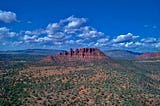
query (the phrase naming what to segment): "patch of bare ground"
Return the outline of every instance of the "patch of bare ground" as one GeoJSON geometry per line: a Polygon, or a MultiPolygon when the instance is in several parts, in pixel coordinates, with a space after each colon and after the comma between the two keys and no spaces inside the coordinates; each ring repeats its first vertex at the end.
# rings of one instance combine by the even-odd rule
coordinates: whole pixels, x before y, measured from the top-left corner
{"type": "Polygon", "coordinates": [[[82,98],[84,98],[84,95],[88,95],[89,93],[90,88],[85,88],[83,85],[79,87],[79,91],[78,96],[82,98]]]}
{"type": "Polygon", "coordinates": [[[98,71],[98,72],[89,78],[88,81],[94,81],[101,80],[105,80],[109,78],[109,75],[105,73],[102,71],[98,71]]]}
{"type": "Polygon", "coordinates": [[[147,87],[148,86],[155,88],[160,89],[160,85],[156,83],[152,82],[143,81],[144,85],[145,83],[147,87]]]}
{"type": "Polygon", "coordinates": [[[94,103],[93,99],[89,99],[87,103],[89,106],[93,106],[94,104],[94,103]]]}
{"type": "Polygon", "coordinates": [[[145,106],[159,106],[160,104],[160,96],[159,96],[152,94],[140,94],[138,95],[133,95],[136,97],[136,101],[138,101],[140,103],[145,104],[145,106]]]}
{"type": "Polygon", "coordinates": [[[160,74],[151,74],[150,77],[155,80],[160,81],[160,74]]]}
{"type": "Polygon", "coordinates": [[[106,95],[105,102],[105,106],[113,106],[114,105],[113,102],[118,105],[115,106],[122,106],[123,102],[122,98],[120,98],[118,94],[114,93],[109,93],[106,95]]]}

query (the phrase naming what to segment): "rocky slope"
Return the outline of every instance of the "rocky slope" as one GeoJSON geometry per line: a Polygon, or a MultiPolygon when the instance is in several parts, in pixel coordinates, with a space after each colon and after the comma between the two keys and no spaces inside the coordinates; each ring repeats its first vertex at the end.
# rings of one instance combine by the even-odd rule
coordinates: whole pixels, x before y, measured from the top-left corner
{"type": "Polygon", "coordinates": [[[108,59],[108,57],[102,52],[98,49],[96,48],[82,48],[78,49],[75,50],[71,49],[70,50],[69,52],[60,53],[54,56],[49,56],[43,59],[43,61],[48,62],[55,62],[53,61],[57,62],[61,62],[72,61],[84,61],[97,60],[108,59]]]}
{"type": "Polygon", "coordinates": [[[156,59],[160,59],[160,52],[148,52],[144,53],[142,55],[136,56],[136,59],[139,60],[147,60],[156,59]]]}

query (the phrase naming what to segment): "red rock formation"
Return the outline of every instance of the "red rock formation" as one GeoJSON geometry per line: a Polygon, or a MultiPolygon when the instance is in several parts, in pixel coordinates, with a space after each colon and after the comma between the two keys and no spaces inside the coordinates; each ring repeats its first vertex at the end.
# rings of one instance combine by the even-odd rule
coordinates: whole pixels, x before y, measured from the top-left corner
{"type": "Polygon", "coordinates": [[[136,59],[139,60],[145,60],[156,59],[160,59],[160,52],[149,52],[151,53],[147,52],[145,53],[141,54],[143,55],[136,56],[136,59]]]}
{"type": "Polygon", "coordinates": [[[47,57],[43,59],[43,61],[48,62],[54,61],[53,60],[53,56],[47,56],[47,57]]]}
{"type": "Polygon", "coordinates": [[[105,53],[102,53],[99,49],[95,48],[79,48],[81,49],[76,49],[75,51],[72,49],[71,48],[69,52],[60,53],[55,56],[51,57],[53,58],[49,57],[48,57],[45,59],[43,59],[48,61],[46,62],[56,61],[60,62],[71,61],[83,61],[98,60],[107,59],[108,57],[103,54],[105,53]]]}

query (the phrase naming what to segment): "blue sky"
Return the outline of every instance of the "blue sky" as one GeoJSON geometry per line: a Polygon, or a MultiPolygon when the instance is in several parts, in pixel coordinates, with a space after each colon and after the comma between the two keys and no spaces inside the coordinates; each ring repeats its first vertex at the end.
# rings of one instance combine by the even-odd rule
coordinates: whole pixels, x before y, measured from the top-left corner
{"type": "Polygon", "coordinates": [[[136,51],[160,51],[160,0],[38,0],[15,0],[13,1],[9,0],[1,1],[0,6],[0,46],[1,50],[31,49],[35,48],[50,49],[64,49],[85,47],[95,47],[106,50],[115,49],[124,49],[136,51]]]}

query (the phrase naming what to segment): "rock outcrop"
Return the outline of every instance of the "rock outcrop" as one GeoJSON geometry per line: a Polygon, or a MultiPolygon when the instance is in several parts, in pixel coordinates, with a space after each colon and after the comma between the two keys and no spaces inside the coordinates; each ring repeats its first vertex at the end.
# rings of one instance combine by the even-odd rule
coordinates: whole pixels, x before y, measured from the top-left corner
{"type": "Polygon", "coordinates": [[[149,60],[156,59],[160,59],[160,52],[148,52],[144,53],[142,55],[136,56],[136,59],[139,60],[149,60]]]}
{"type": "Polygon", "coordinates": [[[60,62],[75,61],[85,61],[98,60],[107,59],[108,57],[102,52],[98,49],[96,48],[81,48],[79,49],[75,49],[77,50],[70,49],[70,51],[68,52],[60,53],[54,56],[49,56],[43,59],[43,61],[50,62],[57,61],[55,62],[60,62]]]}

